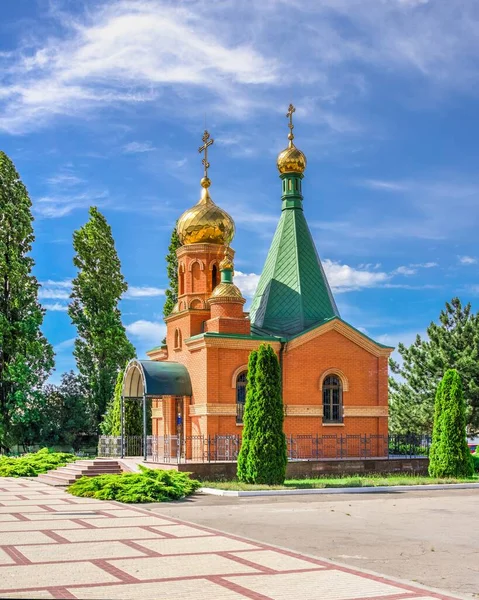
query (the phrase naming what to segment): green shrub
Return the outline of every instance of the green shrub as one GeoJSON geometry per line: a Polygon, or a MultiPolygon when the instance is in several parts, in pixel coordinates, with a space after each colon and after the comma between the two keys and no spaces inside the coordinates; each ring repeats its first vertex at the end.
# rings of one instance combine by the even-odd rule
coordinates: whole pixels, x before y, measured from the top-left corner
{"type": "Polygon", "coordinates": [[[472,457],[474,466],[474,470],[475,472],[479,472],[479,453],[475,452],[477,453],[472,454],[472,457]]]}
{"type": "Polygon", "coordinates": [[[28,454],[18,457],[0,456],[0,477],[33,477],[59,467],[63,466],[78,459],[74,454],[59,452],[60,453],[50,452],[48,448],[44,448],[35,453],[28,454]]]}
{"type": "Polygon", "coordinates": [[[139,464],[142,473],[126,473],[119,475],[106,474],[94,477],[83,477],[67,488],[67,491],[73,495],[83,497],[90,497],[102,500],[115,500],[126,503],[160,502],[181,499],[195,492],[201,485],[199,481],[191,479],[188,473],[166,470],[148,469],[139,464]]]}

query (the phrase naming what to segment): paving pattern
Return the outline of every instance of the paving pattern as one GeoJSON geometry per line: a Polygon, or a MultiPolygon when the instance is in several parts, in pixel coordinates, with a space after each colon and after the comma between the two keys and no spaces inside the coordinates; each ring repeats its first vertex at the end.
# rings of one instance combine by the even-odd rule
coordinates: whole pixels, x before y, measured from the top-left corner
{"type": "Polygon", "coordinates": [[[72,496],[60,489],[51,487],[34,480],[2,478],[0,482],[0,598],[40,598],[194,600],[287,600],[300,596],[313,600],[407,600],[453,600],[451,596],[334,564],[329,562],[162,516],[154,516],[144,509],[72,496]]]}

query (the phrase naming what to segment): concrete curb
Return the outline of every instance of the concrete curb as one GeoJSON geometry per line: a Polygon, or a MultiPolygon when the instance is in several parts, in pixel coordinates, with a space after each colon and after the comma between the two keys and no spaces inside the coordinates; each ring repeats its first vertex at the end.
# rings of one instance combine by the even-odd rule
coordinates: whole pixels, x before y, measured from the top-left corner
{"type": "Polygon", "coordinates": [[[361,487],[337,488],[307,489],[262,490],[245,490],[239,491],[227,490],[223,490],[215,488],[200,488],[199,492],[209,495],[232,497],[281,496],[332,494],[341,494],[384,493],[395,493],[405,491],[444,490],[453,489],[479,489],[479,483],[461,483],[457,484],[436,484],[393,486],[361,487]]]}

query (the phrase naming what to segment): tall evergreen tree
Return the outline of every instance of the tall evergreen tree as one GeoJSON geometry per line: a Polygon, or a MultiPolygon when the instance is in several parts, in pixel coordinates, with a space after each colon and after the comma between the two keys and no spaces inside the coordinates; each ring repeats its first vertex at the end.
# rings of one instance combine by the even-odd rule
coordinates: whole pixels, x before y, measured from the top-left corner
{"type": "Polygon", "coordinates": [[[427,330],[427,340],[417,336],[416,341],[408,348],[400,343],[398,348],[403,364],[390,360],[391,371],[400,378],[390,377],[390,429],[392,433],[428,433],[432,431],[434,415],[434,400],[437,387],[447,369],[456,368],[463,382],[466,405],[466,419],[470,436],[479,432],[479,314],[472,312],[470,303],[463,307],[458,297],[454,298],[440,314],[439,323],[431,323],[427,330]]]}
{"type": "Polygon", "coordinates": [[[440,391],[435,399],[437,403],[435,413],[433,446],[431,450],[429,468],[429,475],[436,477],[471,477],[474,472],[473,459],[467,444],[465,406],[460,375],[454,368],[446,371],[440,386],[440,391]]]}
{"type": "Polygon", "coordinates": [[[444,377],[438,385],[435,397],[434,408],[434,416],[432,436],[432,440],[429,453],[429,473],[431,476],[435,476],[438,460],[438,452],[441,439],[442,419],[442,413],[443,415],[445,401],[444,396],[444,377]]]}
{"type": "Polygon", "coordinates": [[[240,481],[250,483],[248,473],[248,456],[252,439],[255,431],[256,423],[256,414],[254,400],[256,392],[256,386],[255,379],[256,375],[257,351],[253,350],[249,355],[248,364],[246,395],[243,417],[243,426],[241,446],[237,462],[237,476],[240,481]]]}
{"type": "Polygon", "coordinates": [[[181,245],[175,223],[175,226],[172,232],[168,249],[168,253],[165,258],[167,265],[167,274],[169,282],[169,286],[164,293],[166,298],[163,310],[164,317],[168,317],[171,313],[178,300],[178,263],[176,251],[181,245]]]}
{"type": "Polygon", "coordinates": [[[105,411],[107,404],[113,396],[116,379],[119,371],[127,361],[135,356],[134,348],[127,338],[118,306],[121,297],[128,287],[121,272],[121,265],[115,247],[110,227],[105,218],[96,207],[90,207],[90,220],[73,234],[73,244],[75,252],[74,263],[78,270],[72,285],[71,302],[68,309],[68,313],[77,330],[74,353],[78,370],[90,394],[96,408],[97,424],[105,411]]]}
{"type": "Polygon", "coordinates": [[[254,387],[253,409],[251,437],[246,463],[247,467],[247,480],[253,483],[273,485],[283,483],[285,478],[287,462],[287,449],[285,435],[283,431],[284,411],[281,389],[281,373],[278,359],[270,344],[261,344],[258,350],[255,372],[254,387]]]}
{"type": "Polygon", "coordinates": [[[7,452],[14,443],[21,443],[29,429],[40,420],[42,405],[44,401],[41,390],[43,384],[53,369],[54,355],[52,347],[41,332],[44,313],[37,299],[39,284],[31,272],[34,265],[30,252],[34,237],[30,198],[12,162],[4,152],[0,152],[0,450],[7,452]]]}

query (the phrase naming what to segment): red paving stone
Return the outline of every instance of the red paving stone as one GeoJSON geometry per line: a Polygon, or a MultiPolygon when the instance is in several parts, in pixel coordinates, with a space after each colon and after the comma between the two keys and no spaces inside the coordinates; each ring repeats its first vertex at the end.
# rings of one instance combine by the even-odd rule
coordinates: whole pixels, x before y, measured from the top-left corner
{"type": "Polygon", "coordinates": [[[453,596],[344,566],[196,525],[117,503],[74,499],[62,490],[52,488],[37,481],[4,478],[0,490],[0,506],[11,507],[10,520],[0,522],[0,598],[38,598],[77,599],[86,598],[180,600],[207,598],[213,600],[290,600],[300,595],[311,600],[453,600],[464,596],[453,596]],[[19,505],[19,500],[32,502],[19,505]],[[30,531],[26,522],[32,522],[30,531]]]}

